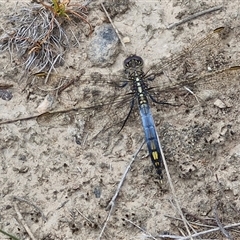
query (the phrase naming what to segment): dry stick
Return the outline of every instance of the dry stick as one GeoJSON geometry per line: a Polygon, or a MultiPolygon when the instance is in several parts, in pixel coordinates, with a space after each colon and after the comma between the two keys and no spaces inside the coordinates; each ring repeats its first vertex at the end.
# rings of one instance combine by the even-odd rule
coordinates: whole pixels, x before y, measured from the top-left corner
{"type": "Polygon", "coordinates": [[[24,202],[34,207],[41,215],[45,223],[47,220],[47,219],[42,210],[37,206],[33,203],[23,198],[17,196],[13,196],[13,200],[17,200],[23,202],[24,202]]]}
{"type": "MultiPolygon", "coordinates": [[[[189,221],[189,223],[191,223],[193,225],[204,227],[211,228],[216,226],[214,225],[208,225],[195,222],[189,221]]],[[[182,221],[182,219],[177,217],[175,217],[168,215],[163,215],[166,217],[176,220],[182,221]]]]}
{"type": "MultiPolygon", "coordinates": [[[[60,82],[59,86],[55,88],[50,89],[49,87],[49,89],[45,89],[37,86],[38,89],[44,92],[51,92],[56,91],[63,87],[65,83],[63,81],[61,82],[60,82]]],[[[34,79],[35,81],[35,78],[34,79]]]]}
{"type": "Polygon", "coordinates": [[[19,220],[25,229],[28,234],[32,240],[37,240],[33,235],[31,231],[25,222],[25,221],[22,216],[20,212],[16,203],[14,202],[13,201],[14,208],[17,214],[19,220]]]}
{"type": "MultiPolygon", "coordinates": [[[[19,122],[17,121],[29,120],[37,118],[42,116],[46,114],[50,114],[65,113],[73,111],[77,111],[79,109],[77,108],[70,108],[70,109],[51,111],[46,111],[46,112],[34,115],[25,117],[22,117],[10,120],[5,120],[0,122],[0,125],[12,123],[19,122]]],[[[85,109],[87,109],[86,107],[85,109]]]]}
{"type": "Polygon", "coordinates": [[[105,222],[99,235],[98,240],[100,240],[104,232],[108,222],[112,213],[113,209],[113,205],[112,205],[107,217],[106,221],[105,222]]]}
{"type": "MultiPolygon", "coordinates": [[[[189,240],[190,238],[190,236],[185,237],[174,235],[158,235],[158,237],[163,238],[175,239],[182,240],[189,240]]],[[[214,232],[220,230],[220,228],[218,227],[216,228],[215,228],[208,230],[204,231],[194,234],[191,236],[192,238],[201,236],[202,235],[203,235],[214,232]]],[[[233,224],[232,224],[224,226],[224,229],[226,229],[240,226],[240,223],[235,223],[233,224]]]]}
{"type": "MultiPolygon", "coordinates": [[[[216,228],[211,229],[204,231],[200,232],[192,235],[192,237],[198,237],[198,236],[210,233],[215,232],[221,229],[218,227],[216,228]]],[[[240,223],[236,223],[232,224],[224,226],[224,229],[229,228],[236,227],[240,226],[240,223]]],[[[179,238],[179,240],[187,240],[191,238],[188,237],[181,237],[183,238],[179,238]]]]}
{"type": "Polygon", "coordinates": [[[189,87],[184,86],[184,89],[188,91],[189,93],[193,95],[198,103],[200,103],[196,94],[188,88],[189,87]]]}
{"type": "MultiPolygon", "coordinates": [[[[189,221],[186,222],[188,226],[189,226],[194,233],[198,233],[197,232],[191,225],[189,221]]],[[[172,200],[170,198],[169,200],[174,209],[177,207],[175,206],[174,205],[174,204],[172,200]]],[[[178,228],[179,232],[184,236],[185,236],[184,232],[180,230],[182,229],[178,228]]],[[[183,221],[181,218],[180,219],[183,221]]],[[[183,210],[182,211],[183,213],[183,210]]]]}
{"type": "MultiPolygon", "coordinates": [[[[224,197],[224,198],[228,203],[228,199],[227,199],[225,194],[223,190],[220,182],[218,178],[217,174],[215,174],[216,180],[218,184],[219,191],[221,192],[222,197],[224,197]]],[[[233,203],[232,205],[230,201],[229,203],[230,207],[235,211],[239,213],[238,209],[234,206],[233,207],[233,203]]]]}
{"type": "Polygon", "coordinates": [[[0,122],[0,125],[5,124],[14,123],[18,121],[29,120],[34,119],[42,115],[43,114],[36,114],[38,115],[27,116],[29,117],[24,117],[20,118],[22,117],[15,119],[9,120],[5,120],[0,122]]]}
{"type": "Polygon", "coordinates": [[[75,39],[75,40],[77,43],[80,49],[81,45],[79,41],[74,33],[70,27],[70,30],[72,34],[75,39]]]}
{"type": "MultiPolygon", "coordinates": [[[[184,216],[179,204],[173,184],[171,178],[168,168],[163,151],[161,147],[161,143],[160,145],[159,143],[160,149],[160,151],[162,156],[162,160],[164,165],[168,180],[174,199],[177,209],[183,221],[185,227],[187,231],[189,236],[191,237],[190,240],[191,238],[192,240],[191,233],[188,227],[188,223],[185,217],[184,216]]],[[[158,141],[160,143],[159,138],[158,141]]]]}
{"type": "Polygon", "coordinates": [[[217,203],[216,206],[214,208],[214,213],[216,221],[217,224],[221,231],[225,236],[227,239],[232,240],[233,240],[233,239],[229,233],[225,230],[223,225],[220,221],[217,211],[217,203]]]}
{"type": "Polygon", "coordinates": [[[58,58],[62,55],[58,54],[52,64],[49,70],[45,79],[45,84],[46,84],[53,69],[55,70],[54,66],[58,59],[58,58]]]}
{"type": "Polygon", "coordinates": [[[58,210],[65,206],[69,201],[70,200],[67,200],[63,202],[56,210],[58,210]]]}
{"type": "Polygon", "coordinates": [[[178,231],[184,236],[185,236],[184,231],[179,227],[177,227],[178,231]]]}
{"type": "Polygon", "coordinates": [[[144,140],[139,148],[133,156],[131,161],[127,167],[119,183],[116,191],[110,202],[107,207],[107,210],[110,209],[109,213],[102,229],[100,234],[98,238],[100,240],[106,227],[111,215],[113,211],[116,199],[125,180],[127,174],[131,166],[135,160],[144,143],[145,143],[145,140],[144,140]]]}
{"type": "Polygon", "coordinates": [[[1,233],[9,237],[10,237],[11,240],[20,240],[20,239],[4,231],[0,229],[0,233],[1,233]]]}
{"type": "Polygon", "coordinates": [[[137,151],[133,156],[131,161],[127,167],[119,183],[115,194],[112,198],[110,202],[107,207],[107,209],[108,209],[113,206],[114,206],[114,203],[117,197],[124,182],[127,174],[131,166],[135,160],[144,143],[145,143],[145,140],[144,140],[141,145],[137,151]]]}
{"type": "Polygon", "coordinates": [[[76,208],[74,209],[87,221],[91,224],[93,225],[91,226],[95,226],[95,225],[100,229],[101,229],[100,225],[97,223],[92,221],[88,218],[76,208]]]}
{"type": "Polygon", "coordinates": [[[95,223],[85,216],[76,208],[75,208],[78,213],[86,220],[90,223],[94,225],[95,223]]]}
{"type": "Polygon", "coordinates": [[[125,45],[121,38],[119,33],[117,29],[111,19],[102,2],[101,5],[105,13],[108,18],[108,19],[110,22],[118,37],[121,43],[125,50],[125,45]]]}
{"type": "Polygon", "coordinates": [[[218,7],[209,8],[209,9],[196,13],[188,17],[187,17],[176,23],[171,24],[167,26],[167,29],[171,29],[182,24],[192,20],[196,18],[205,14],[212,13],[210,12],[221,10],[222,8],[222,6],[218,6],[218,7]]]}
{"type": "Polygon", "coordinates": [[[155,238],[149,233],[139,226],[130,220],[125,218],[123,219],[130,223],[134,226],[141,230],[143,232],[147,235],[147,237],[151,238],[155,240],[158,240],[155,238]]]}
{"type": "MultiPolygon", "coordinates": [[[[200,217],[195,214],[190,213],[185,207],[184,209],[181,210],[185,213],[183,214],[185,214],[189,216],[191,218],[193,218],[202,222],[210,221],[215,222],[215,219],[213,218],[207,217],[209,218],[204,218],[200,217]]],[[[217,226],[215,225],[211,226],[213,227],[217,226]]]]}

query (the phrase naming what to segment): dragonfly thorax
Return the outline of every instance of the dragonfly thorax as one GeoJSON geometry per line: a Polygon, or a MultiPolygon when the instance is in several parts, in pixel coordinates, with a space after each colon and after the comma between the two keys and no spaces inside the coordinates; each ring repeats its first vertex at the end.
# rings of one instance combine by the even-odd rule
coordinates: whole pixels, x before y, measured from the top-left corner
{"type": "Polygon", "coordinates": [[[138,105],[141,106],[143,104],[148,104],[147,96],[145,90],[146,87],[144,82],[142,78],[138,77],[136,77],[134,81],[134,86],[135,92],[137,96],[138,100],[138,105]]]}

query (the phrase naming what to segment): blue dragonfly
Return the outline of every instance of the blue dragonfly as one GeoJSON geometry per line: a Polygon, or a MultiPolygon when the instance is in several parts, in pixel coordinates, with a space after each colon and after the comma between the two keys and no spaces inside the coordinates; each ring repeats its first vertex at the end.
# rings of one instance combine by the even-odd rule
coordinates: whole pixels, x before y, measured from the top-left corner
{"type": "MultiPolygon", "coordinates": [[[[149,79],[153,80],[154,75],[145,76],[143,69],[143,60],[140,56],[133,55],[124,60],[124,64],[125,72],[129,80],[132,81],[132,88],[134,93],[134,97],[132,98],[130,110],[128,116],[129,116],[133,108],[136,98],[141,117],[142,124],[148,149],[152,162],[155,167],[158,174],[162,179],[163,160],[164,156],[156,129],[152,114],[149,106],[148,99],[149,98],[155,102],[161,104],[165,104],[165,102],[158,102],[152,97],[148,91],[145,79],[149,79]]],[[[125,121],[126,123],[127,117],[125,121]]]]}
{"type": "MultiPolygon", "coordinates": [[[[195,100],[194,96],[182,88],[185,86],[198,87],[200,82],[204,86],[209,79],[216,80],[217,84],[209,83],[215,86],[220,86],[219,89],[223,91],[225,90],[219,80],[222,76],[231,74],[235,75],[237,71],[230,70],[239,70],[240,66],[232,67],[232,62],[226,63],[226,60],[215,57],[210,61],[208,57],[214,54],[218,57],[222,50],[221,45],[221,34],[225,28],[217,28],[205,37],[193,43],[189,48],[185,48],[181,53],[174,54],[169,61],[162,60],[160,64],[154,64],[146,74],[143,70],[143,59],[136,55],[131,55],[125,59],[123,63],[124,67],[123,76],[116,75],[111,75],[110,79],[105,75],[94,72],[82,76],[76,77],[76,80],[70,79],[74,84],[76,90],[71,93],[71,97],[74,103],[73,107],[64,108],[37,115],[4,122],[11,122],[20,120],[36,118],[39,125],[51,127],[64,126],[68,126],[74,122],[80,114],[85,120],[86,125],[85,128],[91,130],[97,125],[102,125],[100,133],[106,134],[113,130],[116,133],[121,131],[127,123],[131,122],[135,112],[136,106],[138,106],[149,154],[158,174],[162,179],[163,163],[163,153],[150,108],[151,101],[156,109],[157,106],[171,106],[175,109],[183,105],[187,105],[185,97],[186,93],[195,100]],[[164,78],[161,76],[168,76],[164,78]]],[[[82,136],[75,136],[77,144],[80,144],[82,136]]],[[[224,82],[225,86],[230,83],[224,82]]],[[[57,89],[55,84],[54,89],[57,89]]],[[[64,89],[64,86],[60,88],[64,89]]]]}

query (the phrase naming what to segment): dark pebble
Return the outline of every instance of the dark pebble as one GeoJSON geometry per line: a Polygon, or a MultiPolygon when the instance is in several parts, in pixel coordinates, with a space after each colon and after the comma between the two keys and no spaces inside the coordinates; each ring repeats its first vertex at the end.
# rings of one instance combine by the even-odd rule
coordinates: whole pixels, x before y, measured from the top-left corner
{"type": "Polygon", "coordinates": [[[119,52],[118,43],[119,40],[117,35],[115,31],[111,25],[109,24],[105,24],[99,27],[98,27],[96,31],[95,30],[95,35],[92,39],[89,46],[88,51],[88,55],[90,60],[94,66],[96,66],[103,67],[108,66],[114,63],[118,52],[119,52]]]}

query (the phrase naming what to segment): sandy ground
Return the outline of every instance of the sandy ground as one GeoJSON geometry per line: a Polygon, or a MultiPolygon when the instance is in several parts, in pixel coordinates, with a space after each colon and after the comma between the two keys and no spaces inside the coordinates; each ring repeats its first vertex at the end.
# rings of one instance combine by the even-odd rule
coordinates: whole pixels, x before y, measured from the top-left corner
{"type": "MultiPolygon", "coordinates": [[[[117,1],[128,5],[127,10],[118,14],[112,19],[122,38],[127,37],[131,40],[123,47],[120,43],[114,64],[105,68],[93,67],[88,58],[88,50],[92,36],[87,37],[88,25],[83,23],[72,27],[81,44],[67,53],[65,64],[57,69],[59,73],[46,84],[40,79],[25,78],[18,82],[22,72],[21,59],[14,57],[11,63],[8,52],[0,54],[0,84],[13,84],[12,92],[13,97],[10,101],[0,100],[0,120],[3,121],[35,115],[38,107],[45,97],[65,79],[75,79],[74,83],[62,92],[54,101],[53,110],[72,108],[80,103],[82,107],[94,105],[97,95],[111,103],[111,89],[106,82],[117,78],[122,71],[124,59],[131,54],[137,54],[145,60],[145,70],[151,69],[156,72],[164,66],[164,73],[155,79],[157,85],[161,83],[166,90],[158,93],[164,101],[182,103],[178,106],[152,104],[152,110],[171,176],[176,192],[175,197],[168,184],[165,170],[163,183],[160,183],[148,155],[145,144],[141,150],[127,175],[126,180],[116,200],[114,208],[101,239],[154,239],[159,239],[160,234],[182,235],[187,233],[176,207],[176,197],[193,233],[240,222],[240,188],[239,184],[240,166],[240,147],[239,142],[240,130],[239,107],[239,71],[220,71],[229,67],[239,65],[239,1],[169,1],[117,1]],[[222,10],[209,13],[169,30],[168,25],[193,14],[215,6],[222,6],[222,10]],[[191,84],[185,84],[195,95],[181,87],[167,88],[175,83],[186,73],[190,74],[191,84]],[[211,31],[219,27],[225,27],[224,34],[211,36],[211,31]],[[104,73],[101,80],[92,82],[97,73],[104,73]],[[209,35],[208,42],[200,41],[209,35]],[[142,228],[145,232],[137,228],[132,223],[142,228]]],[[[52,119],[38,118],[0,125],[1,166],[0,171],[0,228],[22,239],[31,239],[24,226],[28,226],[35,239],[47,240],[58,239],[97,239],[109,213],[106,209],[126,168],[139,147],[144,137],[138,113],[133,114],[121,132],[117,134],[116,120],[121,116],[126,116],[129,105],[120,106],[108,106],[104,109],[99,108],[58,114],[52,119]]],[[[88,19],[94,29],[108,21],[100,6],[100,1],[93,1],[88,8],[89,12],[88,19]]],[[[240,229],[235,228],[203,235],[202,239],[231,239],[240,239],[240,229]]],[[[6,15],[13,11],[15,0],[0,3],[2,12],[6,15]]],[[[123,7],[109,0],[118,13],[123,7]]],[[[0,235],[0,239],[8,239],[5,235],[0,235]]],[[[4,17],[0,22],[4,26],[4,17]]]]}

